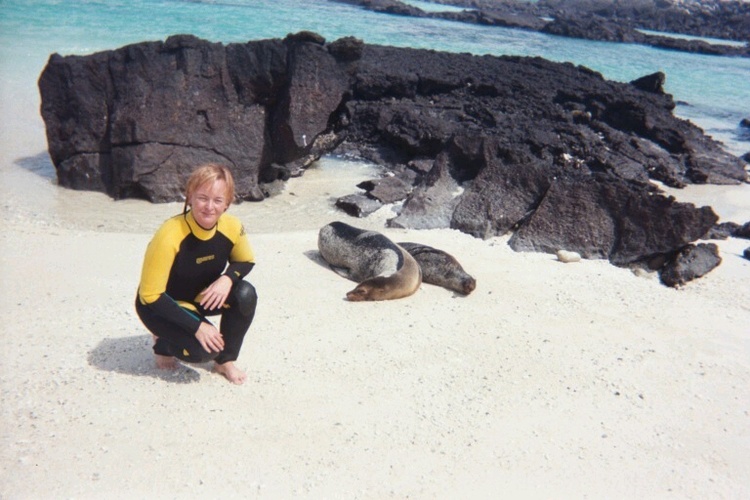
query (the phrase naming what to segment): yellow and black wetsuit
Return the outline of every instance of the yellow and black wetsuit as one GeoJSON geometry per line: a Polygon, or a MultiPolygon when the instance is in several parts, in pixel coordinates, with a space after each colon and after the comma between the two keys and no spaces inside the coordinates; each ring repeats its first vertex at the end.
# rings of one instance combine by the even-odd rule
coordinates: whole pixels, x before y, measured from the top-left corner
{"type": "Polygon", "coordinates": [[[203,362],[213,358],[219,363],[236,360],[245,334],[253,319],[257,298],[254,287],[243,279],[254,266],[254,255],[239,218],[223,213],[215,226],[208,231],[197,224],[191,212],[168,219],[157,231],[146,250],[136,302],[136,311],[146,327],[158,338],[154,346],[155,353],[194,362],[203,362]],[[206,352],[195,337],[201,321],[207,321],[206,315],[222,314],[220,329],[226,347],[219,354],[206,352]],[[200,305],[200,293],[222,275],[228,276],[233,282],[232,290],[222,310],[206,311],[200,305]]]}

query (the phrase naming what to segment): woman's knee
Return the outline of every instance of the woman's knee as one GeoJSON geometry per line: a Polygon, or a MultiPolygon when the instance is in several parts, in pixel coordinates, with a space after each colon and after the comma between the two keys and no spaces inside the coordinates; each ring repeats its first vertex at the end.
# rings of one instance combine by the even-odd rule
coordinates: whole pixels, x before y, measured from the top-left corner
{"type": "Polygon", "coordinates": [[[258,299],[255,287],[247,281],[241,280],[233,287],[233,294],[239,311],[245,316],[249,316],[254,314],[258,299]]]}

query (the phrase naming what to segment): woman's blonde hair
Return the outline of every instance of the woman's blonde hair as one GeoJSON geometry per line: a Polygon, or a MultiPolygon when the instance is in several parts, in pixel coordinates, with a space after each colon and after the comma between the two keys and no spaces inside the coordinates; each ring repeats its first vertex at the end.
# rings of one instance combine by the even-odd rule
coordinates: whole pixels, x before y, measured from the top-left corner
{"type": "Polygon", "coordinates": [[[234,201],[235,191],[235,186],[232,174],[228,167],[220,164],[213,163],[209,163],[197,167],[192,173],[187,182],[185,192],[185,203],[183,213],[187,212],[189,200],[194,191],[206,184],[212,184],[217,181],[222,180],[226,183],[226,191],[227,207],[234,201]]]}

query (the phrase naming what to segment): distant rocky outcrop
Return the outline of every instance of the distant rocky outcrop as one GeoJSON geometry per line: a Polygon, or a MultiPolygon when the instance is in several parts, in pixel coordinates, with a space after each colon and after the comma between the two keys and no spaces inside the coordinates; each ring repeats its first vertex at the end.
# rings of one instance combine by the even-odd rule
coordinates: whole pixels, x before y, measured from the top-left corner
{"type": "Polygon", "coordinates": [[[159,42],[145,42],[87,56],[51,56],[39,80],[50,155],[62,186],[106,192],[115,198],[139,197],[158,202],[180,199],[185,178],[196,164],[212,160],[230,165],[236,177],[238,198],[260,201],[290,177],[301,175],[309,164],[328,153],[353,154],[378,162],[389,170],[389,176],[360,185],[365,192],[340,201],[339,206],[359,216],[387,203],[399,203],[402,211],[389,224],[413,228],[451,227],[484,238],[512,232],[511,245],[514,249],[553,252],[563,249],[625,265],[674,254],[712,230],[718,219],[710,207],[697,208],[662,195],[651,179],[676,187],[692,183],[746,183],[745,162],[731,155],[693,124],[673,116],[674,101],[662,89],[664,75],[658,73],[627,83],[610,82],[586,68],[534,58],[477,56],[370,45],[349,37],[328,44],[319,35],[305,32],[279,39],[224,45],[182,35],[159,42]]]}
{"type": "Polygon", "coordinates": [[[441,19],[491,26],[508,27],[538,31],[553,35],[602,41],[645,44],[665,49],[714,55],[750,57],[750,3],[739,0],[681,1],[657,0],[642,0],[635,2],[619,2],[611,0],[540,0],[532,2],[527,0],[432,0],[433,3],[464,7],[464,11],[425,11],[397,0],[332,0],[337,2],[357,5],[367,9],[388,14],[441,19]],[[638,30],[651,30],[660,32],[722,39],[728,43],[709,43],[703,40],[643,33],[638,30]],[[748,42],[742,46],[732,42],[744,42],[748,42]]]}
{"type": "MultiPolygon", "coordinates": [[[[750,5],[744,0],[638,0],[625,2],[610,0],[540,0],[529,5],[539,14],[553,19],[575,19],[581,16],[598,18],[634,28],[735,41],[750,42],[750,5]]],[[[510,1],[477,0],[481,2],[497,5],[522,3],[510,1]]]]}

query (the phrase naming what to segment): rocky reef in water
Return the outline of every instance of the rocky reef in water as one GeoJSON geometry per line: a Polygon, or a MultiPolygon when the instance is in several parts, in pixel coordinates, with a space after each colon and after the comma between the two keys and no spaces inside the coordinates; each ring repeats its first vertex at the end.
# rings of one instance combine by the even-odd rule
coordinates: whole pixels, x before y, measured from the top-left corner
{"type": "Polygon", "coordinates": [[[643,44],[665,49],[715,55],[750,57],[750,2],[738,0],[680,1],[658,0],[639,0],[624,2],[609,0],[440,0],[430,0],[434,3],[466,8],[462,11],[425,11],[408,3],[395,0],[331,0],[337,2],[355,5],[378,12],[397,15],[442,19],[490,26],[509,27],[537,31],[553,35],[602,41],[643,44]],[[735,43],[709,43],[703,40],[647,33],[640,30],[722,39],[731,42],[746,42],[743,46],[735,43]]]}
{"type": "Polygon", "coordinates": [[[195,165],[209,161],[225,163],[234,171],[239,199],[259,201],[275,192],[290,176],[297,176],[324,154],[354,154],[380,163],[390,175],[364,184],[365,191],[338,201],[341,208],[360,216],[386,203],[400,202],[402,211],[389,224],[409,228],[454,228],[481,238],[513,233],[510,243],[515,250],[554,252],[563,248],[589,258],[605,258],[617,265],[647,265],[664,270],[709,232],[719,219],[710,207],[696,207],[665,196],[651,180],[677,187],[692,183],[738,184],[748,181],[745,162],[730,154],[693,124],[673,116],[674,99],[663,91],[664,74],[649,75],[628,84],[609,81],[587,68],[535,58],[478,56],[365,44],[351,37],[328,43],[316,33],[302,32],[285,38],[224,45],[182,35],[85,56],[52,55],[38,80],[50,154],[61,186],[106,192],[114,198],[137,197],[157,202],[180,200],[183,183],[195,165]]]}

